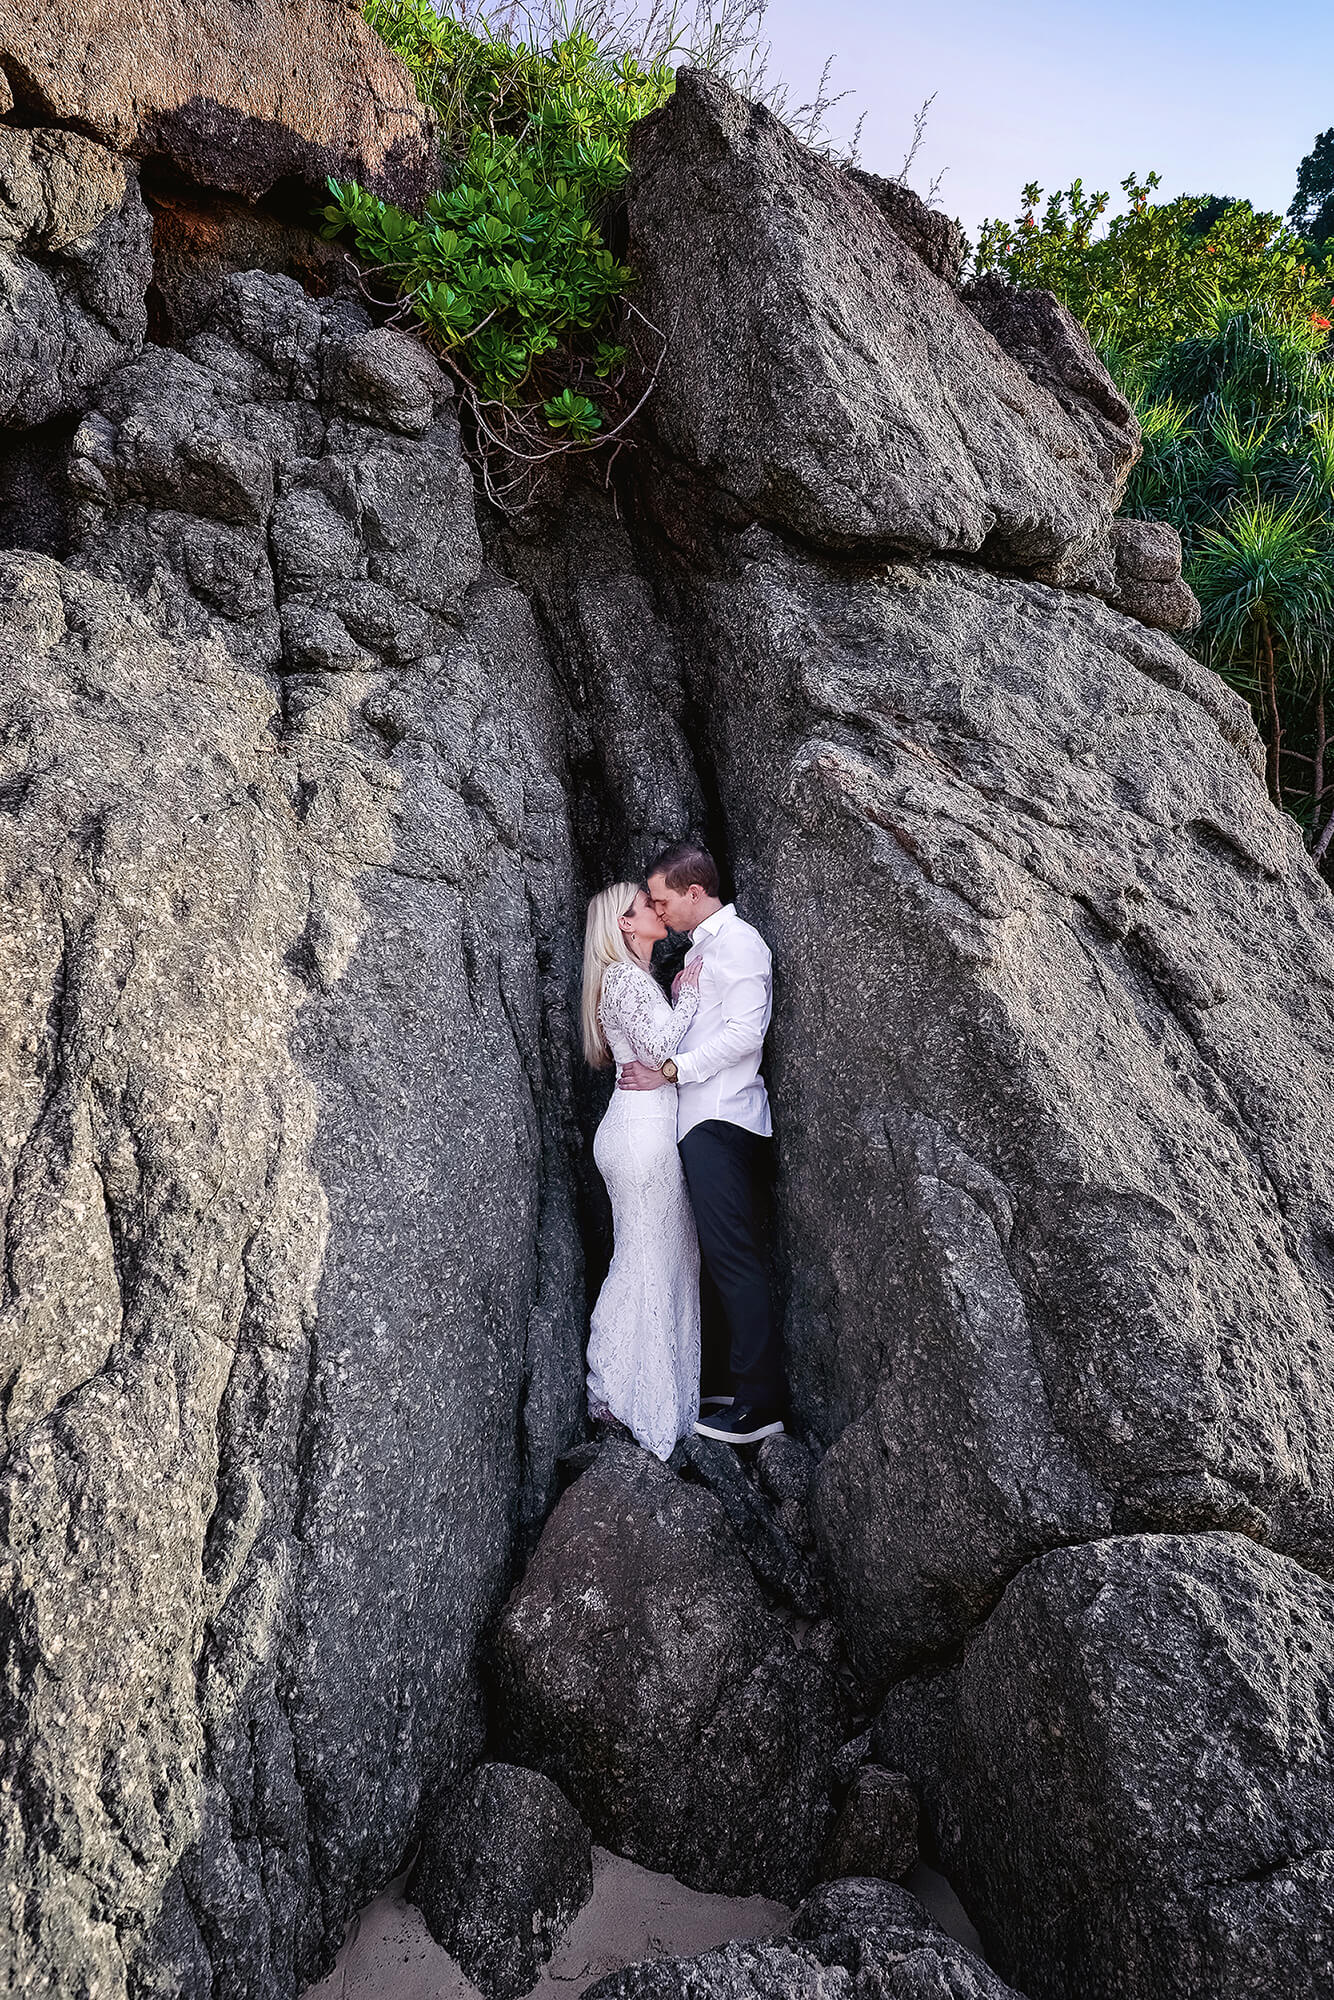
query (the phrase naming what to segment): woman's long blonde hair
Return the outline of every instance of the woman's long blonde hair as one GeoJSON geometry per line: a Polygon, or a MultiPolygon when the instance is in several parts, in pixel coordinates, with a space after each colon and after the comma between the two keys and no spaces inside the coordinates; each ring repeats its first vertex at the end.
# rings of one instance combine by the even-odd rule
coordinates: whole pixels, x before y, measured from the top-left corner
{"type": "Polygon", "coordinates": [[[608,966],[617,962],[635,965],[619,920],[630,912],[644,884],[633,882],[618,882],[602,890],[589,901],[586,923],[582,997],[582,1026],[584,1053],[591,1067],[606,1067],[612,1060],[598,1016],[603,979],[608,966]]]}

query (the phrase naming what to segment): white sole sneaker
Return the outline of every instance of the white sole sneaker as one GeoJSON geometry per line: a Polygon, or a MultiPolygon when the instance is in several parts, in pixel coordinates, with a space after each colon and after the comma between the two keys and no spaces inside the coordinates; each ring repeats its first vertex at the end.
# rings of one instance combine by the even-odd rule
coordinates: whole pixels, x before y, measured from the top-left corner
{"type": "Polygon", "coordinates": [[[783,1433],[785,1427],[782,1419],[775,1419],[766,1423],[756,1424],[743,1432],[714,1426],[702,1420],[696,1423],[695,1431],[697,1435],[735,1446],[747,1445],[771,1436],[783,1433]]]}

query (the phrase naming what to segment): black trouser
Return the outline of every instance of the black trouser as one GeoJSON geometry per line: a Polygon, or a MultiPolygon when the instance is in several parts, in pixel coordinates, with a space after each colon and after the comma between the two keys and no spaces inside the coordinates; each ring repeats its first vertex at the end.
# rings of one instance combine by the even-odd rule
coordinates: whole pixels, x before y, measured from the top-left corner
{"type": "Polygon", "coordinates": [[[706,1324],[710,1289],[716,1296],[725,1323],[731,1391],[738,1402],[775,1410],[783,1400],[783,1380],[779,1344],[770,1295],[764,1244],[770,1141],[724,1120],[707,1120],[693,1127],[678,1144],[699,1237],[706,1324]]]}

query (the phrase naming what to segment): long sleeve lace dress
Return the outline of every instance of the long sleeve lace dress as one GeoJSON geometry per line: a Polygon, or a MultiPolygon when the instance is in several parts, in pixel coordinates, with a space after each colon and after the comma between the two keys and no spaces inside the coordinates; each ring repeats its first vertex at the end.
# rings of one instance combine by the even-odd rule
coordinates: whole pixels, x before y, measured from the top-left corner
{"type": "MultiPolygon", "coordinates": [[[[676,1143],[677,1093],[674,1084],[650,1091],[615,1091],[594,1139],[594,1158],[610,1194],[614,1225],[614,1257],[592,1314],[588,1356],[588,1400],[594,1416],[606,1411],[628,1427],[640,1444],[664,1461],[697,1421],[699,1388],[698,1252],[694,1222],[676,1143]]],[[[676,1051],[699,1004],[696,991],[688,987],[673,1008],[649,972],[619,962],[606,968],[598,1013],[618,1073],[632,1059],[657,1066],[676,1051]]]]}

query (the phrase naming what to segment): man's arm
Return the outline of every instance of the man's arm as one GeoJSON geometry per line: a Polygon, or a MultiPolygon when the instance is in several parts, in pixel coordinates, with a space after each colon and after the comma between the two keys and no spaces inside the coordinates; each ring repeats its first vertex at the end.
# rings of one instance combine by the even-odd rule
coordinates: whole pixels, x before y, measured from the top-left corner
{"type": "Polygon", "coordinates": [[[676,1056],[679,1083],[705,1082],[749,1054],[758,1054],[763,1044],[770,1002],[771,974],[767,951],[757,942],[733,947],[714,973],[721,988],[720,1003],[724,1018],[721,1026],[695,1047],[676,1056]]]}

